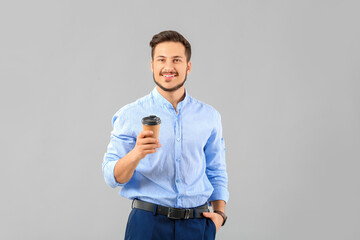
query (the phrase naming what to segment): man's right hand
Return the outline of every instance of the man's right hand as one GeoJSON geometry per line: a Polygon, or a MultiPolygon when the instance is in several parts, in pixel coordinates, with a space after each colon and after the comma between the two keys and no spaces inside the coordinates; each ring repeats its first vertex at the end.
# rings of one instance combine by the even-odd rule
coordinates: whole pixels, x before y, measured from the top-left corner
{"type": "Polygon", "coordinates": [[[137,137],[136,144],[134,148],[127,154],[122,158],[118,160],[115,166],[114,171],[114,175],[117,182],[121,183],[125,183],[129,181],[132,177],[134,173],[135,169],[141,160],[148,154],[157,152],[157,148],[161,147],[158,139],[152,137],[154,132],[150,131],[142,131],[137,137]]]}
{"type": "Polygon", "coordinates": [[[157,148],[161,147],[161,144],[160,144],[158,139],[152,137],[154,132],[146,130],[146,131],[139,132],[141,133],[137,136],[136,144],[132,151],[135,155],[138,160],[144,159],[146,155],[157,152],[157,148]]]}

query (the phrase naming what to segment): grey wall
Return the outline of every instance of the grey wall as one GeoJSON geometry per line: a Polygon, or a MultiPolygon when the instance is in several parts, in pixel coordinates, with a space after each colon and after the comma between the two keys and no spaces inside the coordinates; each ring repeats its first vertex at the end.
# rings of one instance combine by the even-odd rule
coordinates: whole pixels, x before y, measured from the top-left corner
{"type": "Polygon", "coordinates": [[[230,199],[227,205],[228,224],[218,232],[218,239],[268,240],[339,239],[353,240],[360,239],[360,178],[358,173],[360,165],[360,75],[359,70],[360,58],[359,1],[115,1],[74,1],[0,1],[0,54],[1,158],[0,239],[122,239],[130,207],[130,201],[119,196],[118,189],[112,189],[105,184],[101,170],[102,159],[110,136],[112,115],[122,106],[149,93],[154,86],[150,70],[150,49],[148,44],[153,34],[168,29],[177,30],[189,39],[193,48],[193,69],[186,84],[189,94],[214,106],[222,114],[229,178],[230,199]]]}

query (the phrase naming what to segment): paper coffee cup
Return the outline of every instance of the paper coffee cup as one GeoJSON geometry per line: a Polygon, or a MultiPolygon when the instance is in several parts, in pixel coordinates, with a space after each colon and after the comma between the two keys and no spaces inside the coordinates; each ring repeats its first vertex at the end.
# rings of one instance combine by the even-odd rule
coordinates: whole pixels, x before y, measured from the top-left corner
{"type": "Polygon", "coordinates": [[[154,115],[150,115],[150,116],[142,118],[143,130],[149,130],[153,131],[153,137],[158,139],[159,137],[160,126],[161,120],[160,118],[154,115]]]}

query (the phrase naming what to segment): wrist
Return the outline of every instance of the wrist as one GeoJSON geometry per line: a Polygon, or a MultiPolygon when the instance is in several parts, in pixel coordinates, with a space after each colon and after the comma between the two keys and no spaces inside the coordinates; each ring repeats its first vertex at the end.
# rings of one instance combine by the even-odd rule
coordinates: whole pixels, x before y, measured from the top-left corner
{"type": "Polygon", "coordinates": [[[214,210],[214,213],[216,213],[220,215],[223,219],[223,222],[221,226],[224,226],[227,219],[227,217],[223,211],[218,210],[214,210]]]}
{"type": "Polygon", "coordinates": [[[144,158],[144,156],[142,156],[135,148],[133,149],[129,152],[130,156],[130,160],[131,158],[134,162],[138,162],[144,158]]]}

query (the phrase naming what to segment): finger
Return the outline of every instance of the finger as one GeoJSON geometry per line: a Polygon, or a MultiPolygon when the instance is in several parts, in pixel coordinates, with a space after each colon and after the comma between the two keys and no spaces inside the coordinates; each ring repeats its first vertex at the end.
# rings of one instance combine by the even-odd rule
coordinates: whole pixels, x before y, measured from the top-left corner
{"type": "Polygon", "coordinates": [[[213,213],[211,212],[203,212],[203,214],[209,216],[213,215],[213,213]]]}
{"type": "Polygon", "coordinates": [[[213,217],[212,216],[212,213],[210,212],[203,212],[203,216],[209,218],[213,217]]]}
{"type": "Polygon", "coordinates": [[[144,144],[146,145],[141,145],[141,148],[144,150],[148,150],[158,148],[162,145],[159,144],[144,144]]]}
{"type": "Polygon", "coordinates": [[[139,143],[144,144],[155,144],[159,143],[159,140],[155,138],[149,137],[145,138],[141,138],[139,139],[139,143]]]}
{"type": "Polygon", "coordinates": [[[203,214],[204,216],[213,220],[216,218],[216,213],[210,212],[204,212],[203,214]]]}
{"type": "Polygon", "coordinates": [[[144,150],[145,155],[146,154],[149,154],[157,152],[157,151],[156,147],[155,149],[148,150],[144,150]]]}
{"type": "Polygon", "coordinates": [[[139,135],[138,136],[139,138],[143,138],[150,137],[153,135],[153,131],[147,130],[145,131],[141,131],[139,135]]]}

